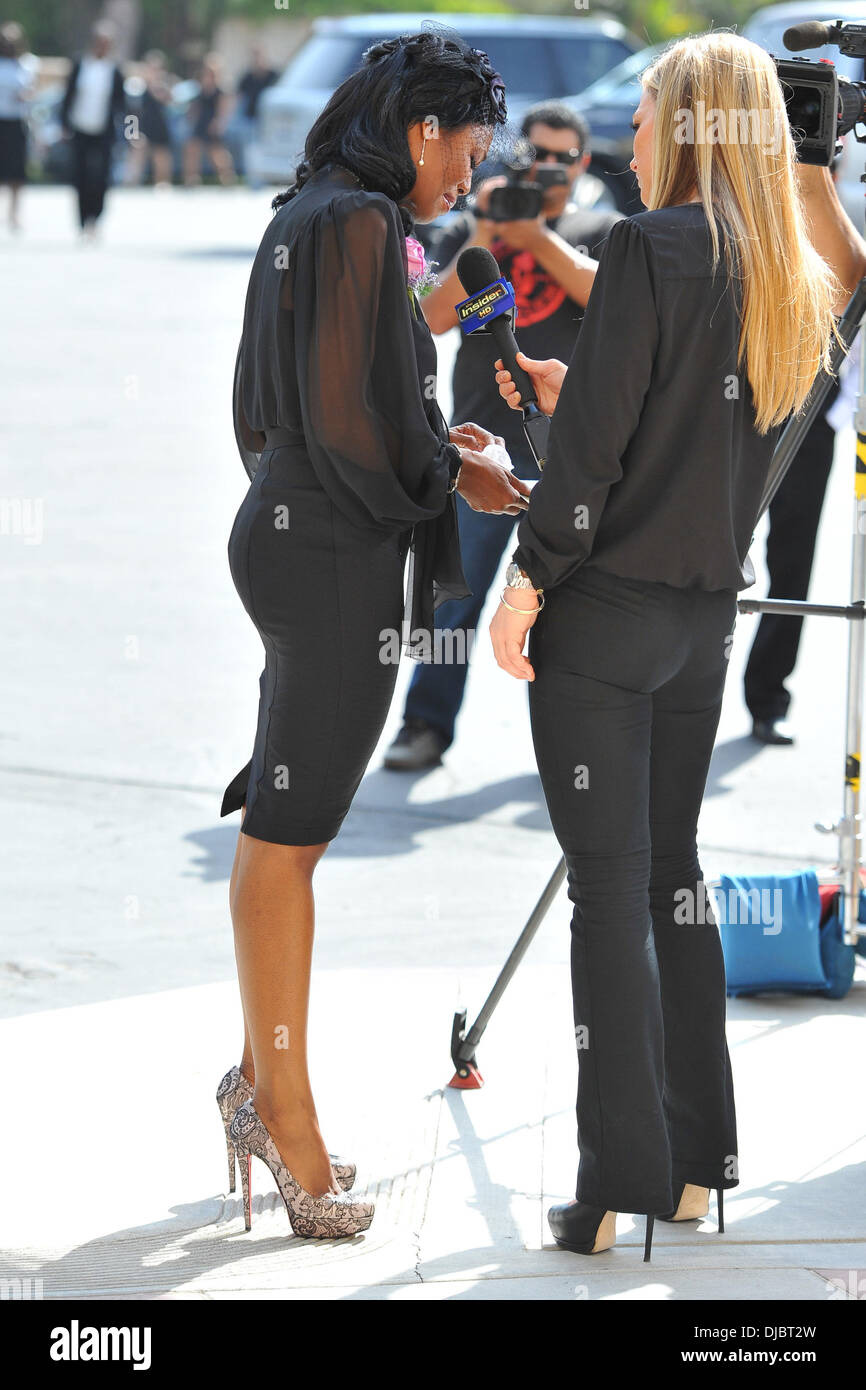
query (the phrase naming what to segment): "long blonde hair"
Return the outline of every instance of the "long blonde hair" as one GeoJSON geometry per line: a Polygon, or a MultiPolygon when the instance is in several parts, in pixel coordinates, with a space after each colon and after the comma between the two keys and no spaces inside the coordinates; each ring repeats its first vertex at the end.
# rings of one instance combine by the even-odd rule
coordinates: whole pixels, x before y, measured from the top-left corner
{"type": "Polygon", "coordinates": [[[706,213],[713,245],[713,269],[719,263],[719,223],[724,231],[729,278],[741,281],[741,327],[737,365],[745,364],[755,406],[757,431],[762,435],[802,408],[819,370],[830,370],[831,339],[838,336],[832,307],[842,288],[837,276],[811,245],[795,172],[796,154],[774,60],[756,44],[724,29],[681,40],[668,47],[640,78],[656,100],[653,140],[653,175],[649,211],[681,203],[697,192],[706,213]]]}

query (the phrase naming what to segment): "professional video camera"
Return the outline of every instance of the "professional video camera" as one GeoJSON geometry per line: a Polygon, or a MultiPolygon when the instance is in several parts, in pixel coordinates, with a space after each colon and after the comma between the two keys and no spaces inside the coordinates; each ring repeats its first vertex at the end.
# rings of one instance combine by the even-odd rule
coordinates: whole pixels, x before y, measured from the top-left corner
{"type": "Polygon", "coordinates": [[[535,155],[533,146],[527,139],[521,138],[516,143],[510,157],[505,163],[506,184],[491,190],[486,217],[495,222],[517,221],[537,218],[544,209],[545,197],[549,189],[569,185],[571,177],[565,164],[547,163],[537,168],[535,176],[531,181],[528,177],[535,155]]]}
{"type": "MultiPolygon", "coordinates": [[[[855,127],[866,118],[866,82],[840,77],[830,60],[780,59],[773,56],[785,96],[789,121],[796,144],[799,162],[829,166],[841,148],[839,142],[846,133],[853,132],[857,141],[866,142],[866,133],[858,133],[855,127]]],[[[843,55],[863,58],[866,54],[866,25],[842,22],[828,23],[811,21],[788,28],[783,35],[785,48],[797,52],[830,44],[837,45],[843,55]]]]}

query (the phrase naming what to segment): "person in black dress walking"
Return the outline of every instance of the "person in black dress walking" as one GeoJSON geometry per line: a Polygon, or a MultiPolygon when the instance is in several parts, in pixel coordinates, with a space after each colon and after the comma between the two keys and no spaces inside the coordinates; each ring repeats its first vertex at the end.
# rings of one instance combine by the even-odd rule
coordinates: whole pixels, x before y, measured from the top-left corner
{"type": "Polygon", "coordinates": [[[26,117],[27,102],[31,94],[32,80],[20,57],[24,37],[20,25],[10,22],[0,26],[0,186],[7,185],[10,191],[9,212],[9,226],[14,232],[20,229],[19,208],[20,191],[26,181],[27,135],[26,117]]]}
{"type": "MultiPolygon", "coordinates": [[[[518,359],[534,378],[542,409],[553,413],[547,464],[518,530],[518,542],[491,633],[499,666],[528,685],[533,738],[547,804],[568,870],[575,1033],[579,1064],[577,1107],[579,1163],[574,1201],[550,1209],[549,1224],[559,1245],[590,1254],[614,1244],[616,1212],[646,1213],[648,1259],[654,1216],[683,1221],[707,1213],[709,1188],[717,1189],[721,1229],[722,1191],[738,1185],[738,1148],[731,1066],[725,1036],[725,978],[721,946],[697,854],[697,823],[719,717],[740,590],[755,582],[748,552],[771,457],[784,422],[802,407],[817,373],[828,369],[836,318],[847,302],[842,283],[810,243],[795,173],[795,152],[774,62],[763,50],[739,36],[720,31],[674,44],[643,74],[632,162],[648,211],[614,225],[608,236],[570,364],[518,359]],[[696,124],[710,111],[732,120],[748,112],[772,116],[751,138],[710,139],[696,124]]],[[[500,392],[513,405],[520,396],[500,362],[500,392]]]]}
{"type": "Polygon", "coordinates": [[[504,87],[485,56],[438,29],[372,45],[359,69],[339,87],[310,131],[293,186],[281,198],[254,258],[233,385],[236,441],[252,482],[231,529],[229,557],[233,580],[266,650],[252,758],[226,788],[221,814],[244,808],[229,892],[246,1032],[241,1064],[227,1072],[217,1092],[233,1163],[239,1155],[248,1221],[250,1153],[272,1167],[297,1235],[345,1235],[369,1226],[373,1207],[339,1190],[353,1180],[352,1164],[334,1163],[322,1140],[307,1069],[306,1031],[313,930],[312,872],[344,819],[381,733],[392,696],[400,646],[412,651],[432,640],[433,608],[443,599],[467,594],[459,553],[455,491],[477,508],[498,513],[522,505],[527,486],[481,452],[495,437],[471,423],[449,431],[435,397],[436,349],[410,282],[407,237],[416,221],[430,222],[470,190],[472,171],[488,153],[495,127],[505,121],[504,87]],[[410,561],[406,601],[403,592],[406,558],[410,561]]]}
{"type": "Polygon", "coordinates": [[[184,182],[187,187],[201,184],[202,159],[205,148],[217,172],[221,184],[228,185],[237,181],[231,155],[225,143],[225,127],[231,102],[220,81],[222,61],[218,53],[211,53],[202,61],[199,73],[199,92],[189,106],[190,132],[183,149],[184,182]]]}
{"type": "Polygon", "coordinates": [[[151,50],[144,57],[144,89],[140,97],[138,114],[139,120],[138,137],[129,140],[130,148],[125,178],[130,185],[137,185],[143,181],[148,159],[151,163],[152,185],[160,190],[171,186],[173,173],[173,154],[169,114],[172,98],[172,83],[166,68],[165,54],[159,50],[151,50]]]}

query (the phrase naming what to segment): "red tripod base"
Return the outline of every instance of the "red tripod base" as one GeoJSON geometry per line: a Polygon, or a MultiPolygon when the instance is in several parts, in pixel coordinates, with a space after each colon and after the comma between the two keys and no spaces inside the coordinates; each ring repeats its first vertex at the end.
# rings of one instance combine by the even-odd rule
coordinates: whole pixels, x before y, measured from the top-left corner
{"type": "Polygon", "coordinates": [[[456,1072],[448,1084],[449,1088],[466,1090],[475,1089],[480,1089],[484,1083],[483,1078],[477,1068],[471,1064],[467,1063],[456,1072]]]}

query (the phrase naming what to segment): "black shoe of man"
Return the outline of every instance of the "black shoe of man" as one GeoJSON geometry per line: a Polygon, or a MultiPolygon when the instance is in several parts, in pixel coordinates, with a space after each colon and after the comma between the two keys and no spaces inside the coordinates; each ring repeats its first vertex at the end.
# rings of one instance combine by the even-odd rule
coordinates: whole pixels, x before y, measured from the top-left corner
{"type": "Polygon", "coordinates": [[[441,763],[441,756],[448,742],[441,732],[423,720],[415,718],[407,718],[386,752],[383,765],[388,770],[414,771],[437,766],[441,763]]]}
{"type": "Polygon", "coordinates": [[[752,737],[765,744],[772,745],[791,745],[796,741],[789,731],[789,727],[783,720],[767,720],[755,719],[753,722],[752,737]]]}

